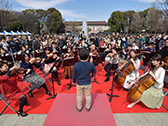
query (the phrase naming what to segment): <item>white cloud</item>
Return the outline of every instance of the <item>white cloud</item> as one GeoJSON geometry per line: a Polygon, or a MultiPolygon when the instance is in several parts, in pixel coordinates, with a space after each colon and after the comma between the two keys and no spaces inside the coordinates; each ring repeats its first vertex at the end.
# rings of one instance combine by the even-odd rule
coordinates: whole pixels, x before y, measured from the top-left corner
{"type": "Polygon", "coordinates": [[[86,15],[77,13],[75,10],[69,10],[59,9],[59,10],[63,16],[72,17],[70,18],[79,19],[87,19],[88,17],[86,15]]]}
{"type": "MultiPolygon", "coordinates": [[[[157,0],[137,0],[140,2],[146,2],[151,3],[159,1],[157,0]]],[[[159,0],[161,1],[163,0],[159,0]]]]}
{"type": "Polygon", "coordinates": [[[45,9],[56,6],[56,5],[70,1],[71,0],[16,0],[18,3],[26,7],[30,7],[36,9],[45,9]]]}

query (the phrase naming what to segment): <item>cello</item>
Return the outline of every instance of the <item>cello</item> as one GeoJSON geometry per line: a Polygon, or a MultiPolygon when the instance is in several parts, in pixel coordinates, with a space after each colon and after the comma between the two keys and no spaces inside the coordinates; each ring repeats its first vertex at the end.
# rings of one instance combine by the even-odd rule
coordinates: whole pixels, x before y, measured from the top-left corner
{"type": "MultiPolygon", "coordinates": [[[[134,102],[138,100],[141,96],[143,92],[155,83],[155,81],[151,75],[149,74],[146,75],[140,79],[140,81],[132,87],[132,89],[128,92],[127,97],[129,99],[134,102]]],[[[168,65],[168,63],[164,63],[160,65],[151,71],[154,73],[161,67],[166,66],[164,65],[168,65]]]]}
{"type": "MultiPolygon", "coordinates": [[[[166,66],[165,71],[166,71],[164,81],[164,87],[167,88],[168,88],[168,66],[166,66]]],[[[164,60],[164,62],[168,63],[168,55],[164,60]]]]}
{"type": "MultiPolygon", "coordinates": [[[[118,84],[120,85],[124,83],[125,80],[127,75],[133,71],[134,69],[133,63],[130,61],[129,62],[124,65],[124,66],[120,71],[116,70],[117,75],[116,73],[114,76],[114,80],[113,81],[118,84]]],[[[144,52],[141,52],[137,54],[133,59],[134,60],[144,52]]]]}

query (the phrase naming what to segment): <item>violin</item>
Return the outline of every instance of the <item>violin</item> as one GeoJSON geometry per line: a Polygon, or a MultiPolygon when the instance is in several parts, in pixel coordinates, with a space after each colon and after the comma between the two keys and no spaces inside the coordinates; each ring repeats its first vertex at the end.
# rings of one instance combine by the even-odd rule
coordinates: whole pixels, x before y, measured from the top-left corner
{"type": "Polygon", "coordinates": [[[99,56],[99,54],[96,49],[92,50],[91,53],[95,56],[99,56]]]}
{"type": "Polygon", "coordinates": [[[33,58],[30,58],[31,59],[27,62],[30,62],[32,65],[35,61],[35,63],[40,63],[42,59],[45,59],[43,58],[38,57],[34,58],[34,59],[36,60],[32,60],[33,58]]]}

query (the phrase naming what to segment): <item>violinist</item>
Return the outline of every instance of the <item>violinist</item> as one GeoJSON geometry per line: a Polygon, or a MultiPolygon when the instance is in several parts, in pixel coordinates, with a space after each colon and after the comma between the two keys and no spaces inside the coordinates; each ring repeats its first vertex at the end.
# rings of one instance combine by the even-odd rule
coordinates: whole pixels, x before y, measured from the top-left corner
{"type": "Polygon", "coordinates": [[[25,117],[25,116],[29,115],[22,111],[24,110],[23,109],[24,105],[29,106],[29,103],[28,103],[26,95],[23,94],[17,85],[17,75],[15,74],[12,75],[12,74],[15,70],[17,67],[15,66],[11,68],[10,69],[6,62],[0,61],[0,89],[5,99],[20,100],[19,107],[18,111],[17,112],[18,116],[22,115],[20,116],[25,117]]]}
{"type": "Polygon", "coordinates": [[[105,82],[109,81],[110,71],[111,70],[116,70],[118,68],[118,64],[120,60],[119,57],[119,56],[116,51],[116,48],[112,48],[112,53],[109,53],[105,58],[105,64],[106,64],[104,68],[105,71],[107,72],[105,76],[107,76],[107,78],[106,78],[105,82]]]}
{"type": "Polygon", "coordinates": [[[62,53],[61,48],[57,46],[57,43],[53,42],[51,48],[51,52],[55,54],[56,52],[59,56],[62,55],[62,53]]]}
{"type": "Polygon", "coordinates": [[[153,109],[155,108],[159,109],[161,107],[163,100],[159,103],[158,103],[161,98],[162,98],[163,94],[164,79],[165,75],[165,70],[160,66],[162,61],[162,59],[161,55],[157,54],[152,57],[152,65],[150,66],[150,70],[145,73],[146,74],[139,76],[141,77],[137,77],[143,79],[143,75],[144,76],[147,74],[151,75],[153,78],[155,82],[155,83],[143,92],[141,96],[137,101],[132,103],[127,106],[127,108],[131,108],[136,104],[141,101],[144,104],[149,108],[153,109]],[[158,68],[155,72],[151,72],[156,68],[158,68]]]}
{"type": "MultiPolygon", "coordinates": [[[[138,70],[140,66],[140,60],[137,56],[134,61],[133,57],[134,59],[135,55],[136,57],[137,51],[133,49],[130,51],[130,63],[131,61],[134,67],[134,70],[126,76],[125,83],[124,81],[123,87],[127,90],[129,90],[134,83],[133,80],[135,80],[139,75],[139,71],[138,70]]],[[[124,66],[122,66],[118,69],[120,69],[124,66]]]]}
{"type": "Polygon", "coordinates": [[[56,68],[59,68],[62,62],[59,58],[59,57],[56,56],[55,58],[53,53],[50,53],[50,49],[51,48],[47,47],[44,49],[45,53],[41,56],[41,58],[45,58],[45,61],[43,62],[44,66],[44,70],[47,74],[52,66],[53,66],[54,62],[60,61],[58,65],[57,66],[53,68],[52,74],[54,78],[58,84],[59,85],[61,85],[60,80],[58,78],[58,69],[56,68]]]}
{"type": "Polygon", "coordinates": [[[127,62],[130,58],[130,52],[132,49],[132,45],[128,44],[127,49],[125,50],[123,50],[123,56],[122,56],[124,60],[127,60],[127,62]]]}
{"type": "Polygon", "coordinates": [[[20,64],[21,67],[25,69],[27,69],[27,71],[25,73],[24,77],[25,81],[28,81],[26,82],[31,83],[31,87],[29,93],[28,91],[28,95],[31,97],[34,97],[32,93],[32,92],[34,89],[38,89],[42,87],[45,89],[47,95],[48,94],[49,96],[53,95],[48,91],[46,84],[45,85],[45,80],[42,78],[34,71],[33,66],[36,66],[34,67],[39,68],[44,61],[43,59],[41,62],[37,63],[35,63],[35,58],[30,59],[29,56],[29,55],[23,53],[21,56],[21,60],[22,62],[20,64]]]}
{"type": "MultiPolygon", "coordinates": [[[[64,77],[65,79],[69,79],[69,77],[72,77],[73,67],[74,67],[74,65],[71,65],[71,66],[66,66],[66,67],[64,67],[64,77]],[[70,71],[70,67],[71,67],[71,71],[70,71]],[[70,73],[71,72],[71,73],[70,73]],[[71,75],[71,76],[70,76],[71,75]]],[[[74,58],[75,54],[72,52],[70,47],[68,48],[67,53],[64,54],[64,60],[69,59],[69,58],[74,58]]]]}
{"type": "Polygon", "coordinates": [[[92,43],[91,48],[90,52],[91,50],[90,55],[93,56],[99,56],[99,52],[96,50],[96,46],[93,44],[92,43]]]}

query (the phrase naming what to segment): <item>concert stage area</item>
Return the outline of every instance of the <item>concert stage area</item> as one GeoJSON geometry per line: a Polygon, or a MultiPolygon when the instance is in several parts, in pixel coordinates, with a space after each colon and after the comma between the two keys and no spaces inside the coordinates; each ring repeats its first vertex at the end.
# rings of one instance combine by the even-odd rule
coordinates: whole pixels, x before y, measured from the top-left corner
{"type": "Polygon", "coordinates": [[[92,94],[92,107],[90,111],[88,112],[86,111],[85,104],[85,100],[83,96],[83,108],[81,112],[78,112],[76,108],[76,94],[67,94],[59,93],[56,97],[48,114],[43,126],[57,126],[55,125],[62,126],[116,126],[116,125],[111,108],[106,94],[105,93],[97,94],[92,94]]]}

